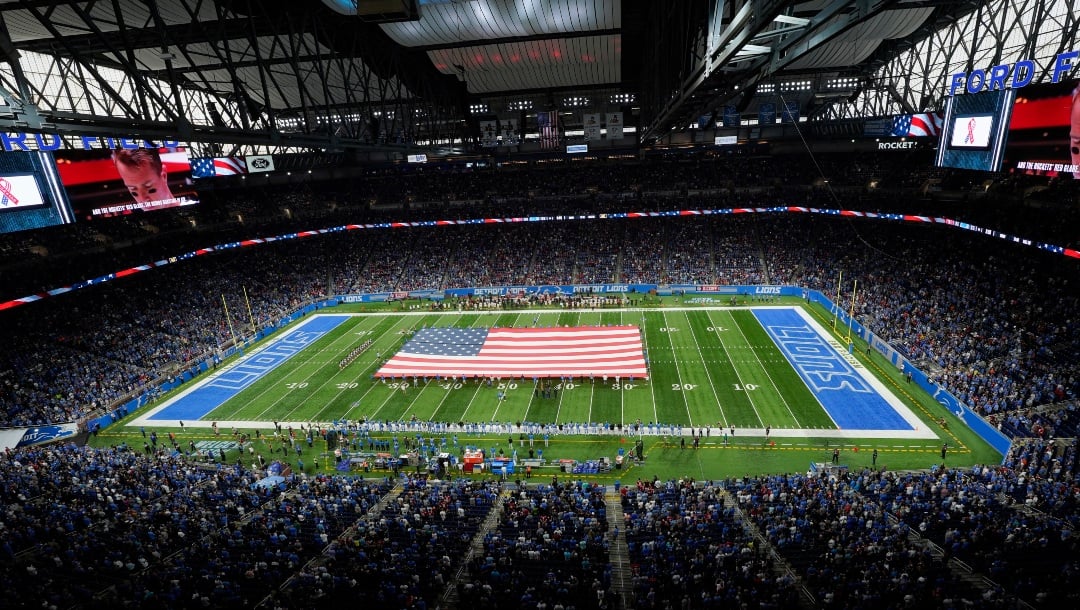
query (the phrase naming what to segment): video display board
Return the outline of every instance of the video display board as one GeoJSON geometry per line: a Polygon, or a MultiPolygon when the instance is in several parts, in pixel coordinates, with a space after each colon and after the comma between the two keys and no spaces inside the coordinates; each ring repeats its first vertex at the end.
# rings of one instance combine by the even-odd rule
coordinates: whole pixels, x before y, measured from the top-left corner
{"type": "Polygon", "coordinates": [[[41,228],[73,222],[74,218],[65,198],[56,170],[48,153],[36,152],[0,153],[0,232],[11,232],[41,228]]]}
{"type": "Polygon", "coordinates": [[[996,116],[979,114],[975,115],[954,116],[950,132],[949,146],[953,148],[984,149],[990,148],[996,116]]]}
{"type": "Polygon", "coordinates": [[[192,184],[190,163],[186,149],[182,147],[166,148],[139,147],[119,149],[57,150],[54,155],[60,178],[76,218],[83,220],[189,206],[199,203],[198,195],[192,184]]]}
{"type": "Polygon", "coordinates": [[[1047,83],[1028,86],[1018,93],[1012,111],[1003,169],[1011,172],[1069,179],[1080,179],[1080,81],[1073,80],[1056,83],[1047,83]]]}
{"type": "Polygon", "coordinates": [[[946,105],[944,118],[945,132],[936,160],[937,166],[988,171],[996,171],[1001,168],[1006,137],[1008,133],[1009,115],[1016,94],[1015,90],[998,90],[982,93],[950,97],[946,105]]]}

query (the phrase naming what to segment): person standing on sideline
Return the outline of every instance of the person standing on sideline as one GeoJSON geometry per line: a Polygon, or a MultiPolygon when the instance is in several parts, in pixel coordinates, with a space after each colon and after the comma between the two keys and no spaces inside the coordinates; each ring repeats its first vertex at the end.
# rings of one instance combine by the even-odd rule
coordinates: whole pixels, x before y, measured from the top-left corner
{"type": "Polygon", "coordinates": [[[947,452],[948,448],[948,444],[944,443],[942,446],[941,451],[941,457],[943,464],[946,457],[947,452]]]}
{"type": "Polygon", "coordinates": [[[872,456],[872,466],[876,466],[876,461],[878,457],[878,451],[876,447],[873,451],[872,456]]]}
{"type": "Polygon", "coordinates": [[[832,455],[832,462],[833,464],[837,464],[839,463],[839,459],[840,453],[839,448],[835,448],[832,455]]]}

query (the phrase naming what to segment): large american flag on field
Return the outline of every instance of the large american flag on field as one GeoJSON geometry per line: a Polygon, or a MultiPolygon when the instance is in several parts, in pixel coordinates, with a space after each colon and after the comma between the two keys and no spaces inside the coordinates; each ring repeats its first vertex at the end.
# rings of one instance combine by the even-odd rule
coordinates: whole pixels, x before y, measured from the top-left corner
{"type": "Polygon", "coordinates": [[[595,376],[648,377],[639,329],[635,326],[598,326],[593,327],[513,328],[472,328],[436,327],[419,330],[392,358],[375,373],[376,377],[434,376],[451,377],[527,377],[595,376]]]}
{"type": "Polygon", "coordinates": [[[943,116],[938,113],[921,113],[919,114],[912,114],[896,115],[893,120],[893,127],[890,135],[901,137],[939,136],[943,123],[943,116]]]}

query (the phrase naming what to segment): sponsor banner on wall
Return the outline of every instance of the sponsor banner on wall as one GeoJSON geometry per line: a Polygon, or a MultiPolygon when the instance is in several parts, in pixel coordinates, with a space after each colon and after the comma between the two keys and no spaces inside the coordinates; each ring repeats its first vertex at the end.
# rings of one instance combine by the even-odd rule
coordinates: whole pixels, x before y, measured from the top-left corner
{"type": "Polygon", "coordinates": [[[486,147],[494,147],[498,146],[498,125],[497,121],[491,120],[487,120],[483,121],[480,121],[480,138],[481,146],[486,147]]]}
{"type": "Polygon", "coordinates": [[[724,106],[723,119],[723,127],[739,127],[741,122],[741,116],[736,106],[732,105],[724,106]]]}
{"type": "Polygon", "coordinates": [[[646,293],[657,288],[657,284],[590,284],[586,285],[555,285],[521,286],[478,287],[470,288],[448,289],[445,292],[446,297],[495,296],[545,294],[613,294],[646,293]]]}
{"type": "Polygon", "coordinates": [[[21,437],[16,446],[22,447],[55,441],[73,437],[78,431],[78,426],[74,423],[63,423],[65,424],[47,425],[39,426],[25,429],[21,437]]]}
{"type": "Polygon", "coordinates": [[[257,173],[274,171],[274,161],[272,155],[253,155],[245,157],[246,164],[249,173],[257,173]]]}
{"type": "Polygon", "coordinates": [[[598,113],[588,113],[583,115],[583,126],[585,139],[589,141],[600,140],[601,138],[601,115],[598,113]]]}
{"type": "Polygon", "coordinates": [[[503,119],[500,121],[502,129],[502,139],[504,145],[516,145],[520,144],[520,137],[517,119],[503,119]]]}
{"type": "Polygon", "coordinates": [[[890,118],[880,118],[876,119],[867,119],[863,124],[863,135],[867,137],[880,137],[889,135],[893,127],[893,120],[890,118]]]}
{"type": "Polygon", "coordinates": [[[784,103],[781,119],[783,123],[795,123],[799,121],[800,115],[800,109],[798,101],[788,101],[784,103]]]}
{"type": "Polygon", "coordinates": [[[773,125],[776,121],[776,107],[775,103],[768,102],[760,104],[758,115],[759,125],[773,125]]]}
{"type": "Polygon", "coordinates": [[[623,124],[623,112],[615,112],[613,113],[607,113],[606,117],[607,139],[612,140],[622,139],[624,137],[623,124]]]}

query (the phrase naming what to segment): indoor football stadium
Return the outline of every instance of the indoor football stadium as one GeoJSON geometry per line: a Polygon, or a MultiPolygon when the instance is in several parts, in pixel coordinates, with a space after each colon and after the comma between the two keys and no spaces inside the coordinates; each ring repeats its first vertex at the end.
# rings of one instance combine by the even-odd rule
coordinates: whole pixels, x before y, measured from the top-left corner
{"type": "Polygon", "coordinates": [[[0,607],[44,610],[364,607],[408,610],[1053,609],[1079,605],[1080,525],[1080,9],[1073,0],[734,0],[0,0],[0,560],[0,607]]]}

